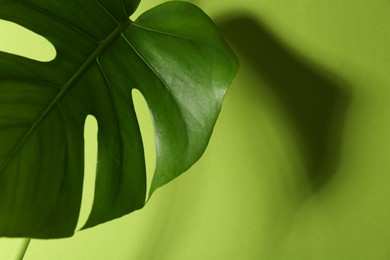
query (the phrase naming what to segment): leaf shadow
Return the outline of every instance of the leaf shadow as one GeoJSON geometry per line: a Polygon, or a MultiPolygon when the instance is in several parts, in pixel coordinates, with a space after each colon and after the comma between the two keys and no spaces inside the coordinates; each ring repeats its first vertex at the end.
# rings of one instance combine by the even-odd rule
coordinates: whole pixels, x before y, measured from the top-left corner
{"type": "Polygon", "coordinates": [[[274,35],[258,20],[244,14],[217,20],[217,24],[227,40],[236,52],[242,61],[246,62],[251,68],[255,70],[260,82],[265,82],[265,84],[260,83],[254,86],[248,86],[253,94],[260,93],[262,88],[268,88],[282,108],[296,133],[299,150],[302,156],[307,178],[313,192],[318,192],[326,185],[336,172],[339,164],[343,125],[346,113],[352,97],[348,84],[337,76],[310,62],[301,55],[296,53],[284,44],[274,35]]]}

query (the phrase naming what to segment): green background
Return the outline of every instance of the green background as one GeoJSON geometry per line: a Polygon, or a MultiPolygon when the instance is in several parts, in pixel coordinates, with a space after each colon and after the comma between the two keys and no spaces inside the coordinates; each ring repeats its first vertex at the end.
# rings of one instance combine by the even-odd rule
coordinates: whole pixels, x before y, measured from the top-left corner
{"type": "MultiPolygon", "coordinates": [[[[46,240],[32,240],[26,255],[25,260],[71,259],[75,260],[96,259],[220,260],[227,259],[316,259],[390,259],[390,169],[390,116],[390,29],[390,2],[383,0],[364,1],[256,0],[198,0],[193,2],[201,7],[216,21],[240,59],[240,69],[225,102],[209,146],[201,160],[185,174],[157,192],[143,209],[118,220],[78,233],[70,239],[46,240]]],[[[38,59],[49,61],[55,53],[48,43],[36,36],[24,35],[7,23],[0,21],[0,49],[27,55],[38,55],[38,59]]],[[[141,97],[137,101],[141,125],[144,130],[149,173],[153,171],[154,151],[151,126],[148,113],[141,97]]],[[[96,146],[93,141],[96,126],[91,119],[87,127],[87,180],[92,181],[96,146]]],[[[0,259],[9,259],[19,240],[2,238],[0,242],[0,259]]],[[[80,224],[84,223],[91,205],[93,186],[86,183],[80,224]]],[[[141,12],[163,1],[143,0],[135,17],[141,12]]]]}

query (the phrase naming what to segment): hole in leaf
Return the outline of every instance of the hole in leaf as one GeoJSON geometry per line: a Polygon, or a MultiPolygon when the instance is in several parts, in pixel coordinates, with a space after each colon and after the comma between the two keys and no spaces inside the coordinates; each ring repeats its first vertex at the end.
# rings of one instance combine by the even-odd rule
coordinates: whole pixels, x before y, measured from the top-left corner
{"type": "Polygon", "coordinates": [[[26,28],[15,23],[0,19],[0,51],[6,52],[27,58],[42,62],[48,62],[53,60],[56,56],[56,49],[47,39],[40,35],[26,28]]]}
{"type": "Polygon", "coordinates": [[[84,177],[83,184],[82,199],[79,218],[76,230],[82,228],[87,220],[92,209],[94,196],[96,173],[97,155],[98,143],[97,139],[98,129],[98,124],[96,119],[93,115],[88,115],[85,121],[84,130],[84,177]]]}
{"type": "Polygon", "coordinates": [[[138,121],[140,129],[143,142],[145,157],[146,168],[147,178],[147,194],[146,198],[148,198],[151,184],[154,173],[156,162],[156,150],[154,136],[154,132],[152,120],[148,106],[141,92],[136,89],[132,89],[132,96],[136,114],[138,121]]]}

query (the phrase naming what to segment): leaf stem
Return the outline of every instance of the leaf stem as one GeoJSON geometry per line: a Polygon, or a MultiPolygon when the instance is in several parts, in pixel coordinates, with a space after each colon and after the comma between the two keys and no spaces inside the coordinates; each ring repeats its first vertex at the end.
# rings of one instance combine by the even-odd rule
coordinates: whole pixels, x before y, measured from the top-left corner
{"type": "Polygon", "coordinates": [[[29,238],[23,238],[25,239],[21,239],[21,240],[18,244],[13,254],[12,260],[23,260],[24,257],[30,243],[31,239],[29,238]]]}

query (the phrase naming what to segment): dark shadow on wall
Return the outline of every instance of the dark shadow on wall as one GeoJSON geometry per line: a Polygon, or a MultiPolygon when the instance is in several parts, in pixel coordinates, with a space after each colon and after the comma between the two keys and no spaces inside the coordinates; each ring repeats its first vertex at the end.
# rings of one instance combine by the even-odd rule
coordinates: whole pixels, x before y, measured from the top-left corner
{"type": "Polygon", "coordinates": [[[292,125],[292,129],[297,137],[297,144],[302,155],[306,169],[309,182],[313,188],[313,192],[319,191],[332,177],[337,169],[339,159],[341,138],[345,114],[351,99],[351,95],[348,90],[348,86],[338,78],[309,62],[303,57],[295,53],[284,45],[261,24],[255,20],[244,15],[226,19],[220,19],[217,23],[228,41],[241,59],[255,70],[261,80],[258,86],[250,86],[250,90],[255,94],[261,92],[261,88],[267,87],[279,102],[292,125]]]}

